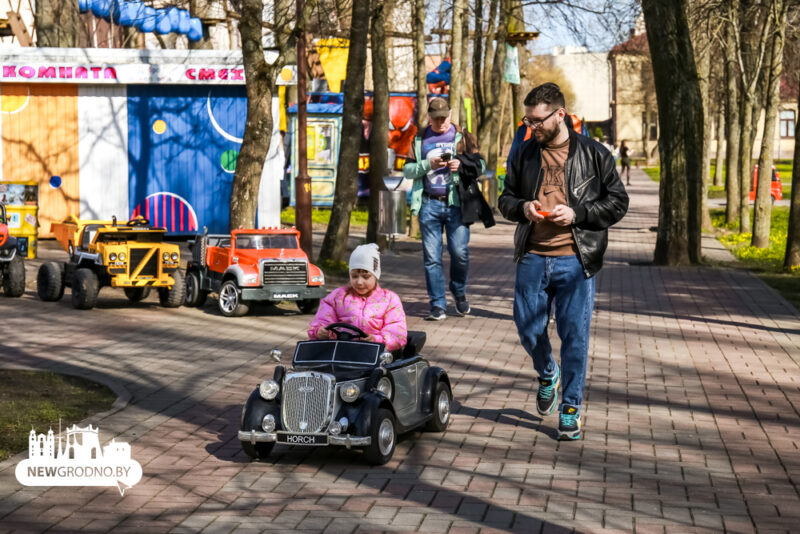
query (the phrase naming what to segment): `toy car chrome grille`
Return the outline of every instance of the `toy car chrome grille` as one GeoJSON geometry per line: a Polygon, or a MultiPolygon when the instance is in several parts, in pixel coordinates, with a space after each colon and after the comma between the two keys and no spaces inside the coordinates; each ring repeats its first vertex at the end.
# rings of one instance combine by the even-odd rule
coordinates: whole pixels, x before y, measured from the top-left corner
{"type": "Polygon", "coordinates": [[[333,376],[317,373],[296,373],[285,377],[282,394],[282,416],[284,429],[290,432],[307,433],[317,433],[322,432],[325,426],[330,420],[332,412],[333,402],[332,392],[334,384],[333,376]]]}
{"type": "MultiPolygon", "coordinates": [[[[130,274],[132,275],[139,266],[142,261],[152,249],[148,248],[130,248],[130,274]]],[[[138,274],[138,276],[158,276],[159,249],[156,249],[147,262],[147,263],[138,274]]]]}
{"type": "Polygon", "coordinates": [[[263,284],[293,284],[306,285],[308,280],[308,268],[306,263],[298,261],[284,262],[267,261],[263,263],[263,284]]]}

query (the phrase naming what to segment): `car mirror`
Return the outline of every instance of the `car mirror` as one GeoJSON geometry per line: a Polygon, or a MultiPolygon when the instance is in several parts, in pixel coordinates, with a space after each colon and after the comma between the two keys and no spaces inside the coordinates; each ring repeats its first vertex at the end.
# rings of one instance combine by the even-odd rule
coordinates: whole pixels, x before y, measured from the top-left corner
{"type": "Polygon", "coordinates": [[[270,357],[275,361],[278,363],[281,363],[281,356],[282,354],[280,350],[276,349],[272,349],[270,352],[270,357]]]}
{"type": "Polygon", "coordinates": [[[384,366],[391,364],[393,361],[393,357],[392,353],[387,351],[388,352],[383,352],[380,356],[380,364],[384,366]]]}

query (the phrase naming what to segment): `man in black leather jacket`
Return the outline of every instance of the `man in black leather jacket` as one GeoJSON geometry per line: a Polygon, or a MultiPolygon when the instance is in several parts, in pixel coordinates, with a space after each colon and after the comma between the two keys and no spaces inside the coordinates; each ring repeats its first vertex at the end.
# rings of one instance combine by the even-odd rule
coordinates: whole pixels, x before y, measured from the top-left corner
{"type": "Polygon", "coordinates": [[[530,139],[515,147],[509,157],[504,188],[499,200],[499,209],[507,219],[518,223],[514,239],[516,270],[514,318],[523,346],[531,357],[538,376],[537,410],[542,415],[552,414],[557,404],[559,385],[563,384],[563,398],[559,410],[559,439],[579,439],[581,435],[580,413],[587,365],[590,324],[594,298],[594,275],[600,270],[608,241],[607,229],[625,215],[628,205],[628,196],[616,170],[614,159],[604,146],[567,128],[564,97],[557,85],[548,82],[533,89],[526,97],[524,123],[533,131],[530,139]],[[550,310],[553,302],[558,333],[562,341],[560,368],[553,357],[547,331],[550,310]]]}

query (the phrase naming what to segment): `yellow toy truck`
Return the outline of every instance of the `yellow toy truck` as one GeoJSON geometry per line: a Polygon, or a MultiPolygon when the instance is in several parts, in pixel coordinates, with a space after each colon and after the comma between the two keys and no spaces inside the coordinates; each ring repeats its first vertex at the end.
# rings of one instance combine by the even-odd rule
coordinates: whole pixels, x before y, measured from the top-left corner
{"type": "Polygon", "coordinates": [[[126,296],[131,302],[137,302],[147,297],[152,287],[158,288],[160,304],[165,307],[178,307],[183,303],[185,286],[180,264],[180,253],[177,245],[164,242],[165,229],[150,226],[149,220],[139,217],[120,223],[114,217],[111,221],[93,220],[81,220],[71,216],[61,223],[53,223],[51,228],[61,246],[69,255],[69,261],[63,263],[47,262],[40,267],[37,277],[37,293],[43,301],[57,301],[63,296],[65,285],[72,288],[72,306],[77,309],[90,309],[95,306],[100,288],[107,286],[123,288],[126,296]]]}

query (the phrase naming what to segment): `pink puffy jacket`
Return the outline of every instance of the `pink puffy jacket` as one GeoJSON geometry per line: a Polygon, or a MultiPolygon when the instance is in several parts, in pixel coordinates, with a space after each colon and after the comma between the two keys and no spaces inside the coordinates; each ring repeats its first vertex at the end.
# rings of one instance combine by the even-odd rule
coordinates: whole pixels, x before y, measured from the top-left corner
{"type": "Polygon", "coordinates": [[[377,342],[384,343],[387,350],[391,351],[405,346],[407,339],[407,329],[405,313],[398,295],[392,291],[383,289],[379,285],[366,298],[358,295],[348,286],[336,289],[321,300],[319,308],[308,329],[308,337],[316,340],[318,328],[337,322],[345,322],[357,327],[366,333],[374,336],[377,342]]]}

